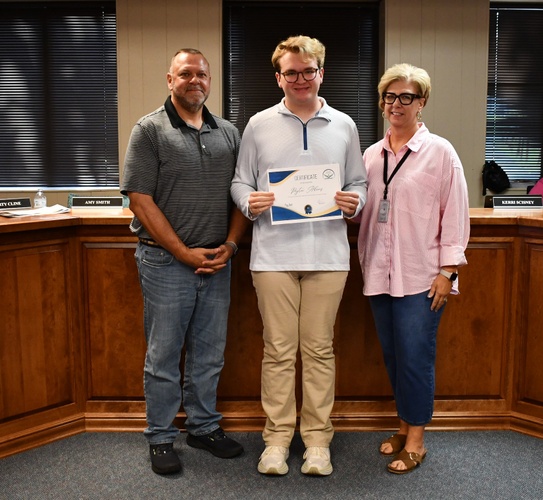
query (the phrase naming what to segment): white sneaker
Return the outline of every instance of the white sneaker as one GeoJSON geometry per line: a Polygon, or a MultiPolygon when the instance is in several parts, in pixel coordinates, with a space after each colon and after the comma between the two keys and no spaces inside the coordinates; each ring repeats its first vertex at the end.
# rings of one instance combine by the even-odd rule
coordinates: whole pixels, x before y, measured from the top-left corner
{"type": "Polygon", "coordinates": [[[333,472],[333,467],[331,463],[330,451],[328,447],[308,447],[304,455],[305,463],[302,465],[301,472],[309,475],[329,475],[333,472]]]}
{"type": "Polygon", "coordinates": [[[287,473],[289,469],[286,461],[289,455],[289,451],[288,448],[279,446],[267,446],[262,454],[261,454],[258,465],[258,471],[263,474],[276,475],[283,475],[287,473]]]}

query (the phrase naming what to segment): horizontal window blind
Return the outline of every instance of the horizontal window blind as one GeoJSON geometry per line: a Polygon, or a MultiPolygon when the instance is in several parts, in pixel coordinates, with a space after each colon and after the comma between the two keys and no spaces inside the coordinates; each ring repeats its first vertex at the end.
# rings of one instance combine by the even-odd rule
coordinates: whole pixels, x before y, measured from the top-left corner
{"type": "Polygon", "coordinates": [[[529,5],[491,4],[490,12],[487,115],[486,144],[486,159],[496,161],[507,173],[512,182],[531,182],[542,177],[543,107],[543,6],[529,5]]]}
{"type": "Polygon", "coordinates": [[[284,95],[275,80],[275,71],[271,63],[271,56],[277,44],[290,36],[303,35],[318,38],[326,47],[324,80],[319,93],[333,107],[351,116],[357,125],[363,150],[377,140],[377,123],[380,112],[377,108],[379,3],[303,2],[257,2],[225,1],[224,6],[224,51],[225,103],[224,116],[235,124],[242,133],[248,121],[254,114],[279,102],[284,95]]]}
{"type": "Polygon", "coordinates": [[[44,2],[40,3],[0,3],[0,124],[0,188],[64,188],[73,187],[96,188],[111,188],[119,186],[117,105],[116,34],[115,2],[44,2]]]}

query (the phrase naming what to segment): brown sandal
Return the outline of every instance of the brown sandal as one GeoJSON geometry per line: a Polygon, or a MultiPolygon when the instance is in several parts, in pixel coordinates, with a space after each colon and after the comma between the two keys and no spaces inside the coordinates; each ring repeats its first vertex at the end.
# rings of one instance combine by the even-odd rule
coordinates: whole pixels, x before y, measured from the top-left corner
{"type": "Polygon", "coordinates": [[[393,461],[402,461],[405,465],[407,469],[399,470],[391,467],[392,462],[388,464],[387,468],[389,472],[396,474],[405,474],[411,472],[423,462],[427,454],[426,450],[422,455],[414,452],[407,452],[404,448],[396,457],[393,461]]]}
{"type": "Polygon", "coordinates": [[[380,453],[385,456],[393,456],[399,453],[404,447],[406,442],[407,436],[404,434],[398,434],[398,433],[385,440],[381,443],[380,448],[385,444],[390,444],[392,447],[392,452],[388,453],[383,452],[379,448],[380,453]]]}

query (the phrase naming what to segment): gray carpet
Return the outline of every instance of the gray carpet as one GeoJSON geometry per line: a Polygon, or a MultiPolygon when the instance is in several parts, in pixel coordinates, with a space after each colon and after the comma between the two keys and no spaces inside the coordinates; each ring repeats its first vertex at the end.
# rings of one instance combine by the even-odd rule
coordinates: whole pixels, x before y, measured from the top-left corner
{"type": "Polygon", "coordinates": [[[303,446],[298,434],[292,444],[288,475],[280,477],[263,476],[257,472],[256,465],[263,446],[260,433],[234,433],[230,435],[244,444],[245,452],[241,457],[227,460],[217,458],[204,451],[187,447],[183,433],[175,444],[183,463],[183,472],[170,476],[159,476],[152,472],[146,443],[141,433],[86,433],[0,460],[0,498],[8,500],[25,499],[196,499],[290,499],[406,499],[492,499],[543,500],[543,440],[509,431],[479,431],[475,432],[427,432],[428,456],[420,468],[403,477],[386,472],[387,459],[378,453],[378,443],[390,434],[381,432],[336,432],[331,449],[335,472],[329,477],[308,477],[301,474],[303,446]]]}

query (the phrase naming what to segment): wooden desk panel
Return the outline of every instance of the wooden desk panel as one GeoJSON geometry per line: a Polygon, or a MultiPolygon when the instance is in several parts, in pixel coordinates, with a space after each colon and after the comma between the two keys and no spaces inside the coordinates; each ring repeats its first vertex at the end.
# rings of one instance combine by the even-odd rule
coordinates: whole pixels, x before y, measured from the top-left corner
{"type": "Polygon", "coordinates": [[[239,247],[239,251],[232,263],[232,276],[231,301],[228,325],[228,334],[225,355],[225,364],[220,378],[218,392],[220,399],[228,401],[257,401],[256,409],[261,412],[259,404],[260,387],[261,363],[263,347],[262,332],[262,323],[257,304],[257,298],[252,283],[251,275],[248,269],[250,253],[250,242],[247,238],[239,247]]]}
{"type": "MultiPolygon", "coordinates": [[[[362,293],[363,284],[357,251],[353,242],[353,248],[351,252],[351,269],[347,281],[335,326],[336,380],[336,400],[343,401],[360,402],[370,400],[392,400],[392,393],[384,365],[383,358],[374,324],[368,299],[362,293]]],[[[336,404],[334,411],[341,406],[336,404]]]]}
{"type": "Polygon", "coordinates": [[[143,366],[145,354],[145,342],[143,331],[142,297],[134,258],[135,242],[100,241],[88,238],[81,239],[82,270],[87,298],[85,310],[86,318],[87,363],[89,368],[88,391],[88,399],[94,400],[105,399],[131,400],[143,398],[143,366]]]}
{"type": "Polygon", "coordinates": [[[530,239],[523,244],[523,287],[524,292],[522,298],[525,305],[523,309],[524,315],[521,319],[518,346],[519,358],[517,363],[519,386],[518,400],[533,405],[534,414],[543,419],[543,241],[534,240],[530,239]]]}
{"type": "Polygon", "coordinates": [[[506,352],[508,351],[511,325],[510,320],[514,305],[512,301],[512,276],[508,270],[514,266],[514,238],[491,239],[473,238],[470,243],[466,252],[469,265],[459,270],[459,284],[460,294],[449,298],[440,326],[438,337],[436,372],[436,397],[441,398],[447,397],[451,399],[483,398],[505,400],[507,392],[506,352]]]}
{"type": "Polygon", "coordinates": [[[2,299],[0,327],[2,331],[0,337],[0,424],[12,418],[75,401],[73,344],[72,311],[69,294],[70,261],[68,240],[60,241],[42,241],[12,249],[0,251],[0,295],[2,299]]]}
{"type": "MultiPolygon", "coordinates": [[[[41,229],[39,220],[24,224],[0,224],[0,289],[3,299],[0,328],[0,457],[83,430],[142,430],[145,426],[142,372],[145,351],[141,294],[133,255],[136,241],[128,229],[130,211],[115,214],[87,213],[47,219],[41,229]]],[[[430,427],[437,429],[511,428],[543,437],[543,340],[542,336],[543,312],[543,216],[527,218],[510,213],[497,215],[493,210],[474,209],[472,215],[472,233],[467,253],[469,265],[460,271],[460,295],[449,300],[438,335],[435,418],[430,427]]],[[[336,402],[332,416],[336,429],[383,429],[395,426],[395,409],[367,299],[362,294],[362,282],[356,249],[356,227],[348,226],[352,247],[350,272],[335,327],[336,373],[336,402]]],[[[261,430],[265,418],[260,403],[260,368],[262,356],[262,325],[249,269],[250,235],[246,236],[232,265],[232,295],[225,363],[219,386],[219,410],[223,412],[225,427],[232,430],[261,430]]],[[[179,414],[178,424],[182,426],[183,414],[179,414]]]]}

